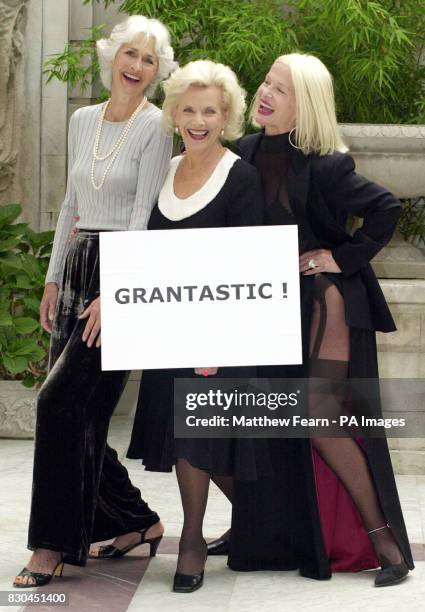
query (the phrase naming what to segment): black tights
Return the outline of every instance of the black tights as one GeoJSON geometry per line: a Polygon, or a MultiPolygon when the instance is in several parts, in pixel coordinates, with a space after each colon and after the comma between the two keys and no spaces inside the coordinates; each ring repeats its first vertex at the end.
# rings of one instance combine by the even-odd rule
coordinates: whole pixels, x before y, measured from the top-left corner
{"type": "MultiPolygon", "coordinates": [[[[315,278],[315,291],[310,340],[309,379],[309,416],[327,416],[330,420],[339,418],[344,410],[344,396],[342,388],[338,388],[338,381],[347,379],[350,356],[350,340],[349,329],[345,320],[344,300],[337,287],[324,276],[319,274],[315,278]],[[322,395],[323,384],[327,378],[330,384],[326,386],[326,394],[322,395]]],[[[384,526],[387,523],[379,502],[366,458],[362,450],[355,440],[346,435],[342,437],[312,437],[311,443],[325,462],[341,480],[354,502],[368,531],[384,526]]],[[[383,529],[373,533],[371,539],[376,552],[382,563],[398,563],[401,559],[399,550],[389,529],[383,529]]],[[[334,434],[344,433],[339,425],[335,425],[334,434]]]]}
{"type": "MultiPolygon", "coordinates": [[[[177,566],[177,571],[184,574],[196,574],[202,571],[205,560],[206,552],[202,529],[208,494],[210,479],[209,474],[192,466],[185,458],[179,458],[176,463],[176,471],[183,508],[184,520],[179,547],[179,554],[177,566]]],[[[213,480],[232,503],[233,497],[233,477],[219,476],[214,476],[213,480]]]]}
{"type": "Polygon", "coordinates": [[[208,473],[192,466],[185,458],[178,458],[176,464],[176,471],[183,509],[184,520],[179,547],[179,553],[177,567],[177,571],[184,574],[197,574],[201,572],[206,558],[206,545],[203,537],[202,528],[208,495],[210,477],[208,473]]]}

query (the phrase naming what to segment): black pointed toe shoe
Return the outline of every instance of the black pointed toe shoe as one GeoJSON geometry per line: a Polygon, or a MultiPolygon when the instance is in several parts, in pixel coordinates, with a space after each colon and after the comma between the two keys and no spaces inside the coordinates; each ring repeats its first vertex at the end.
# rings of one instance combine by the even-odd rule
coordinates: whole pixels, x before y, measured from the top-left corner
{"type": "Polygon", "coordinates": [[[222,537],[220,537],[212,541],[207,544],[207,550],[208,556],[229,555],[229,540],[222,537]]]}
{"type": "MultiPolygon", "coordinates": [[[[409,572],[409,569],[399,550],[401,561],[395,564],[391,564],[391,561],[383,554],[377,551],[377,555],[380,563],[381,563],[381,569],[378,573],[375,579],[375,586],[378,587],[388,586],[399,583],[406,578],[409,572]]],[[[369,537],[373,536],[386,530],[391,530],[390,526],[388,523],[380,527],[368,531],[369,537]]],[[[372,545],[374,545],[373,537],[372,539],[371,537],[372,545]]]]}
{"type": "Polygon", "coordinates": [[[181,593],[188,593],[193,592],[202,587],[203,583],[204,575],[204,570],[200,574],[192,575],[184,574],[177,572],[175,573],[173,585],[173,591],[181,593]]]}
{"type": "Polygon", "coordinates": [[[116,547],[112,545],[100,546],[96,555],[89,555],[89,558],[94,559],[115,559],[123,556],[135,548],[144,544],[150,544],[150,557],[155,557],[159,545],[163,536],[159,536],[152,538],[146,538],[146,533],[150,527],[138,531],[140,532],[141,537],[139,542],[128,546],[122,549],[116,547]]]}
{"type": "MultiPolygon", "coordinates": [[[[180,593],[188,593],[193,592],[202,587],[204,579],[204,569],[200,573],[196,574],[184,574],[176,571],[174,578],[173,585],[173,591],[180,593]]],[[[204,567],[208,556],[207,551],[207,544],[204,539],[205,550],[204,567]]]]}
{"type": "Polygon", "coordinates": [[[391,565],[387,565],[382,568],[377,575],[375,581],[375,586],[378,587],[388,586],[399,583],[407,577],[409,570],[404,560],[403,559],[400,563],[391,565]]]}

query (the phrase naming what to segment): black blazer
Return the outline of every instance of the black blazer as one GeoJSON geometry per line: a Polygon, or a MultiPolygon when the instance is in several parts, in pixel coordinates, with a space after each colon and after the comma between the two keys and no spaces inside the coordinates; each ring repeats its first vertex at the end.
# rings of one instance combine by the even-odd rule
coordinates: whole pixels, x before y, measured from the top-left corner
{"type": "MultiPolygon", "coordinates": [[[[330,249],[336,262],[341,269],[345,302],[346,321],[349,326],[388,332],[396,329],[393,319],[379,284],[369,262],[390,240],[395,230],[401,211],[401,204],[391,193],[356,173],[354,161],[350,155],[338,152],[322,156],[315,154],[306,155],[295,148],[288,176],[288,195],[290,203],[297,200],[297,204],[303,207],[315,235],[323,248],[330,249]],[[348,213],[363,218],[363,225],[351,236],[346,229],[348,213]]],[[[243,138],[238,142],[239,155],[252,164],[261,139],[261,132],[243,138]]]]}

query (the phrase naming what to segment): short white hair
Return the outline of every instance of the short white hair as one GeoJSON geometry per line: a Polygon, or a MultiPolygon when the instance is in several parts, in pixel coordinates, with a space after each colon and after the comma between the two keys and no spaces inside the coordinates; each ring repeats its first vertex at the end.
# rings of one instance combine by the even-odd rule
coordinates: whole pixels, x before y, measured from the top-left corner
{"type": "MultiPolygon", "coordinates": [[[[348,149],[341,136],[336,117],[334,91],[332,77],[325,65],[317,57],[307,54],[293,53],[278,57],[274,63],[283,63],[289,67],[294,88],[296,103],[296,135],[290,138],[304,154],[315,153],[321,155],[330,154],[336,151],[346,152],[348,149]]],[[[257,92],[253,102],[251,113],[251,120],[254,125],[259,126],[254,120],[259,101],[257,92]]]]}
{"type": "Polygon", "coordinates": [[[178,68],[162,85],[165,92],[165,97],[162,108],[163,124],[168,133],[172,133],[174,127],[173,112],[178,104],[178,99],[190,86],[211,87],[217,87],[222,93],[224,108],[228,113],[228,118],[224,127],[223,139],[228,140],[233,140],[243,135],[244,117],[246,106],[245,98],[247,93],[241,87],[235,74],[228,66],[208,60],[196,60],[178,68]]]}
{"type": "Polygon", "coordinates": [[[108,38],[98,40],[96,44],[100,67],[100,75],[102,82],[107,89],[111,90],[112,80],[112,65],[118,50],[124,44],[130,44],[140,36],[144,36],[148,40],[153,39],[155,52],[158,59],[158,70],[155,77],[147,89],[145,93],[147,97],[152,97],[159,83],[166,78],[178,65],[174,60],[174,52],[170,42],[170,35],[168,29],[159,20],[151,19],[141,15],[135,15],[129,17],[124,21],[116,25],[108,38]]]}

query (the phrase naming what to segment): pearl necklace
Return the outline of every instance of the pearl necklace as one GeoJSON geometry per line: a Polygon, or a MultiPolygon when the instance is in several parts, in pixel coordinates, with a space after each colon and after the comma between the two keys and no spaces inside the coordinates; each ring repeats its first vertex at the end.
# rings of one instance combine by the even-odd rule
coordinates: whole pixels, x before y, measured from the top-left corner
{"type": "Polygon", "coordinates": [[[137,114],[147,104],[147,98],[144,96],[142,101],[132,114],[126,124],[117,141],[110,151],[104,156],[99,155],[99,146],[105,114],[110,101],[110,100],[106,102],[101,112],[98,123],[96,133],[92,154],[91,181],[93,188],[98,191],[102,188],[108,173],[118,154],[125,142],[137,114]],[[112,157],[109,162],[103,173],[100,183],[96,184],[94,176],[95,164],[96,161],[105,161],[108,157],[112,157]]]}

